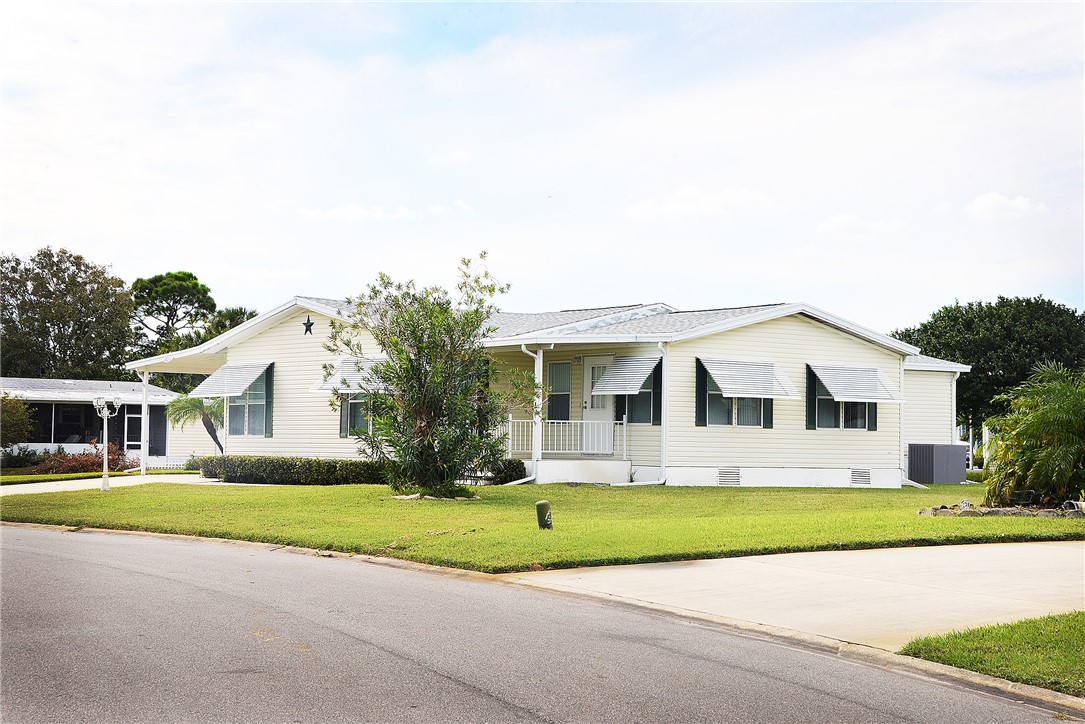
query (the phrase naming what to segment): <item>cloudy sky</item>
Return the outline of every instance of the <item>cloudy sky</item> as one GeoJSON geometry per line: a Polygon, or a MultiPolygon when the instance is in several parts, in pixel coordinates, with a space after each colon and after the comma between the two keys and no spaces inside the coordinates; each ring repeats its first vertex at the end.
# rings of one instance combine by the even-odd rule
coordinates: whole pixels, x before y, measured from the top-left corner
{"type": "Polygon", "coordinates": [[[2,252],[26,255],[47,244],[81,253],[127,280],[182,268],[198,274],[221,304],[268,309],[298,294],[341,298],[359,292],[379,271],[425,283],[452,284],[458,258],[488,250],[490,271],[513,287],[500,306],[520,312],[663,301],[683,310],[802,300],[881,331],[919,323],[944,304],[1037,294],[1085,309],[1083,3],[877,4],[70,4],[6,2],[0,15],[2,252]]]}

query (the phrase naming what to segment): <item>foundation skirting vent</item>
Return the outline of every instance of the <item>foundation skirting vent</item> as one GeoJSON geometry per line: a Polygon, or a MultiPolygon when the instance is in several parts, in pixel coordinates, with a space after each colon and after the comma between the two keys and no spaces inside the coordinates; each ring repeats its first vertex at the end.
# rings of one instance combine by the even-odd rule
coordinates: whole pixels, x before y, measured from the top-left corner
{"type": "Polygon", "coordinates": [[[718,475],[717,479],[718,485],[731,485],[735,486],[740,485],[740,470],[736,467],[722,467],[718,469],[718,475]]]}
{"type": "Polygon", "coordinates": [[[869,469],[851,469],[851,485],[871,485],[871,473],[869,469]]]}

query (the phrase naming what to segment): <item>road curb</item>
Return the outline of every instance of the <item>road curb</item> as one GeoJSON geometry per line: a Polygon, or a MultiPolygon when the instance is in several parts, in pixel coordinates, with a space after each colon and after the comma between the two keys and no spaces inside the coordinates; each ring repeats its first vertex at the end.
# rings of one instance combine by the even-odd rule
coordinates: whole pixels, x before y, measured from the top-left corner
{"type": "Polygon", "coordinates": [[[546,591],[554,594],[602,602],[679,617],[693,622],[708,623],[725,628],[734,633],[923,678],[958,685],[1017,702],[1073,715],[1085,719],[1085,699],[976,672],[898,654],[866,645],[804,632],[611,594],[551,584],[541,584],[522,579],[523,573],[492,574],[384,557],[324,550],[272,543],[155,532],[2,521],[0,527],[22,528],[57,531],[63,533],[98,533],[163,538],[181,541],[220,544],[270,552],[283,552],[317,557],[342,559],[466,580],[546,591]]]}
{"type": "Polygon", "coordinates": [[[1018,702],[1085,718],[1085,699],[1038,687],[1006,680],[993,676],[899,654],[867,645],[804,632],[611,594],[549,584],[539,584],[519,579],[516,573],[494,576],[518,585],[575,597],[580,597],[654,611],[695,621],[716,624],[739,634],[809,650],[844,659],[942,682],[952,683],[1018,702]]]}

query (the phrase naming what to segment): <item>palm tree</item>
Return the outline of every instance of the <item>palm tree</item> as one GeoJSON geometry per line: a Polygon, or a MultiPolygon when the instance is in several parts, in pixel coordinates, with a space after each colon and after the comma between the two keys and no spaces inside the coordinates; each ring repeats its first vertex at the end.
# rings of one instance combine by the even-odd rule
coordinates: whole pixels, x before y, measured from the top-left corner
{"type": "Polygon", "coordinates": [[[217,435],[217,429],[224,425],[224,403],[222,398],[201,399],[182,395],[169,403],[166,407],[166,417],[171,424],[179,425],[182,430],[189,423],[200,421],[218,449],[220,454],[225,451],[217,435]]]}
{"type": "Polygon", "coordinates": [[[1057,363],[1045,363],[1037,366],[1029,379],[1005,395],[995,398],[1009,403],[1009,413],[989,419],[987,424],[995,434],[989,454],[987,504],[1010,503],[1016,492],[1029,490],[1043,502],[1056,503],[1085,495],[1085,370],[1071,370],[1057,363]]]}

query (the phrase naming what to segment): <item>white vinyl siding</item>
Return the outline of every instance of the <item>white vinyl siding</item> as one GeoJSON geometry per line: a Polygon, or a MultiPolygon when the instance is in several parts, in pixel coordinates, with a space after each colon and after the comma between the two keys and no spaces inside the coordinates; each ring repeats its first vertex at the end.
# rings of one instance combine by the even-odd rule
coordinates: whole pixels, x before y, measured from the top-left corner
{"type": "Polygon", "coordinates": [[[953,396],[954,372],[946,372],[911,370],[906,369],[904,375],[904,395],[907,403],[904,407],[904,443],[952,444],[960,442],[954,438],[953,431],[955,424],[953,409],[953,396]]]}
{"type": "MultiPolygon", "coordinates": [[[[190,422],[182,429],[177,426],[170,426],[167,435],[167,456],[172,457],[188,457],[194,455],[199,457],[219,454],[217,448],[200,421],[190,422]]],[[[220,429],[218,433],[220,442],[223,438],[224,432],[220,429]]]]}
{"type": "Polygon", "coordinates": [[[841,429],[807,430],[805,400],[776,400],[773,409],[773,429],[741,426],[695,426],[696,358],[743,359],[774,362],[792,382],[806,381],[806,364],[839,364],[878,368],[896,391],[901,389],[900,370],[902,356],[800,315],[793,315],[706,337],[670,344],[666,372],[669,450],[668,466],[727,466],[777,468],[852,468],[897,469],[901,467],[899,414],[897,404],[879,410],[878,431],[858,431],[841,429]]]}
{"type": "MultiPolygon", "coordinates": [[[[296,456],[334,458],[358,458],[357,446],[353,439],[339,437],[340,415],[329,404],[330,393],[313,392],[312,388],[323,381],[323,363],[334,364],[339,359],[322,348],[329,328],[329,318],[316,313],[300,310],[276,325],[228,350],[228,364],[274,362],[274,437],[230,436],[226,443],[228,454],[296,456]],[[303,324],[308,314],[315,323],[313,335],[304,335],[303,324]]],[[[379,350],[369,336],[361,337],[364,355],[379,354],[379,350]]]]}

